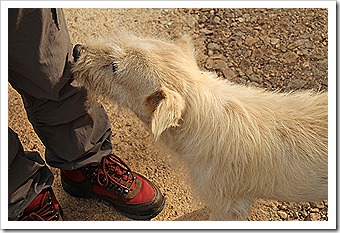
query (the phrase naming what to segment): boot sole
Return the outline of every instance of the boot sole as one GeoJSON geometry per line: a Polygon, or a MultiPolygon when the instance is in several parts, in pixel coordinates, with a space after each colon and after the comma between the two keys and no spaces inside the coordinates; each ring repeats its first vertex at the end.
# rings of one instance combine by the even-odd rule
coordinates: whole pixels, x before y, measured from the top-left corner
{"type": "MultiPolygon", "coordinates": [[[[76,188],[68,184],[62,178],[61,180],[63,189],[72,196],[76,197],[89,198],[94,198],[102,200],[106,202],[112,206],[114,203],[108,198],[104,196],[97,195],[96,193],[86,192],[83,190],[76,188]]],[[[125,216],[132,219],[137,220],[150,220],[158,215],[163,209],[165,205],[165,199],[166,199],[163,195],[163,199],[161,204],[159,208],[153,213],[149,215],[140,215],[127,213],[113,206],[114,209],[125,216]]]]}

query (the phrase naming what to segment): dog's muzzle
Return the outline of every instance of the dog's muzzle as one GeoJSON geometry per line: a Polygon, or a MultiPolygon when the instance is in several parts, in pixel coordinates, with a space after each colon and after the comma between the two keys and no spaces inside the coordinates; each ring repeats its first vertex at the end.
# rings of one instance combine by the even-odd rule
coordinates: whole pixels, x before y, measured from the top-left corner
{"type": "Polygon", "coordinates": [[[76,44],[73,49],[73,55],[72,53],[75,62],[77,62],[77,61],[79,58],[81,54],[82,45],[80,44],[76,44]]]}

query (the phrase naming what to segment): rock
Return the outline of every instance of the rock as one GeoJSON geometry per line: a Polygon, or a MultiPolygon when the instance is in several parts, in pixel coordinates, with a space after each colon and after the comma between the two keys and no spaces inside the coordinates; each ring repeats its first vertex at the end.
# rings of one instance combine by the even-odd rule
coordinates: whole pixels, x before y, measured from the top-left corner
{"type": "Polygon", "coordinates": [[[310,40],[307,39],[299,39],[301,40],[297,40],[287,46],[287,48],[291,50],[297,47],[301,47],[302,46],[310,40]]]}
{"type": "Polygon", "coordinates": [[[227,62],[223,61],[225,60],[218,59],[216,60],[214,60],[214,68],[217,69],[221,70],[226,67],[228,66],[227,62]]]}
{"type": "Polygon", "coordinates": [[[309,41],[305,43],[304,47],[308,49],[314,49],[315,47],[314,43],[310,41],[309,41]]]}
{"type": "Polygon", "coordinates": [[[241,22],[241,23],[245,21],[245,19],[241,17],[237,18],[237,21],[241,22]]]}
{"type": "Polygon", "coordinates": [[[296,61],[299,56],[294,52],[289,51],[289,52],[284,53],[283,56],[286,63],[291,63],[296,62],[296,61]]]}
{"type": "Polygon", "coordinates": [[[321,209],[325,207],[323,202],[318,202],[316,205],[317,208],[320,209],[321,209]]]}
{"type": "Polygon", "coordinates": [[[327,69],[328,67],[328,59],[325,59],[317,62],[318,67],[327,69]]]}
{"type": "Polygon", "coordinates": [[[213,59],[221,59],[225,61],[226,61],[226,58],[222,55],[224,54],[215,54],[210,57],[213,59]]]}
{"type": "Polygon", "coordinates": [[[213,50],[219,50],[220,48],[220,46],[218,44],[214,43],[209,43],[207,46],[208,49],[213,50]]]}
{"type": "Polygon", "coordinates": [[[215,23],[220,24],[221,20],[221,18],[217,16],[215,16],[213,20],[215,23]]]}
{"type": "Polygon", "coordinates": [[[281,219],[287,220],[288,216],[288,214],[286,212],[282,211],[278,211],[278,215],[279,215],[281,219]]]}
{"type": "Polygon", "coordinates": [[[309,211],[314,213],[319,212],[319,209],[317,208],[316,208],[309,209],[311,210],[309,211]]]}
{"type": "Polygon", "coordinates": [[[326,79],[327,80],[324,80],[320,83],[323,84],[321,85],[328,86],[328,80],[326,79]]]}
{"type": "Polygon", "coordinates": [[[261,36],[260,38],[265,44],[269,44],[270,42],[270,38],[268,36],[264,35],[265,36],[261,36]]]}
{"type": "Polygon", "coordinates": [[[214,52],[212,50],[208,50],[208,56],[213,56],[214,52]]]}
{"type": "Polygon", "coordinates": [[[279,40],[280,39],[272,38],[271,37],[270,42],[273,46],[274,45],[278,44],[279,40]]]}
{"type": "Polygon", "coordinates": [[[306,83],[306,81],[304,80],[299,79],[296,79],[292,80],[292,81],[288,83],[286,90],[286,91],[297,90],[302,88],[306,83]]]}
{"type": "Polygon", "coordinates": [[[308,220],[313,221],[318,221],[320,216],[319,215],[318,213],[310,213],[308,217],[308,220]]]}
{"type": "Polygon", "coordinates": [[[248,46],[252,46],[257,42],[260,40],[257,38],[251,37],[253,36],[248,36],[245,40],[245,44],[248,46]]]}
{"type": "Polygon", "coordinates": [[[310,206],[311,206],[309,202],[302,202],[301,204],[303,208],[310,208],[310,206]]]}
{"type": "Polygon", "coordinates": [[[253,57],[258,58],[262,58],[264,54],[264,53],[262,49],[257,49],[253,50],[253,54],[252,52],[253,57]]]}
{"type": "Polygon", "coordinates": [[[248,85],[251,86],[256,87],[260,87],[260,84],[256,82],[249,82],[248,85]]]}
{"type": "Polygon", "coordinates": [[[206,60],[205,65],[205,67],[209,70],[213,68],[214,60],[213,62],[213,58],[212,60],[209,56],[206,60]]]}
{"type": "Polygon", "coordinates": [[[214,34],[213,33],[213,31],[205,28],[203,28],[199,30],[206,35],[214,34]]]}
{"type": "Polygon", "coordinates": [[[249,75],[249,80],[253,82],[260,83],[264,80],[261,78],[256,77],[258,76],[252,75],[250,77],[249,75]]]}
{"type": "Polygon", "coordinates": [[[203,23],[205,23],[207,20],[208,19],[207,16],[203,15],[200,21],[203,23]]]}
{"type": "Polygon", "coordinates": [[[237,76],[237,75],[234,71],[229,68],[223,68],[221,69],[223,76],[227,79],[232,79],[232,80],[236,78],[237,76]]]}

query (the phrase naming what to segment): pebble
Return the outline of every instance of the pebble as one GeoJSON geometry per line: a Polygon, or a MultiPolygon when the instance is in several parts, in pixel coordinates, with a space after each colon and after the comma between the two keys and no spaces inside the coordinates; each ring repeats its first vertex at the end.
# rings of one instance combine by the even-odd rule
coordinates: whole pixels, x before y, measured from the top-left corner
{"type": "Polygon", "coordinates": [[[209,35],[215,33],[213,31],[208,29],[203,28],[199,30],[206,35],[209,35]]]}
{"type": "Polygon", "coordinates": [[[235,79],[237,76],[237,74],[232,70],[228,68],[222,68],[221,70],[224,77],[228,79],[235,79]]]}
{"type": "Polygon", "coordinates": [[[297,48],[295,47],[300,47],[309,41],[308,39],[299,39],[301,40],[297,40],[287,46],[287,48],[291,50],[292,49],[297,48]]]}
{"type": "Polygon", "coordinates": [[[201,19],[201,22],[204,23],[207,21],[208,17],[204,15],[203,15],[201,19]]]}
{"type": "Polygon", "coordinates": [[[270,42],[272,45],[276,45],[279,41],[279,39],[273,38],[272,39],[271,37],[270,42]]]}
{"type": "Polygon", "coordinates": [[[215,60],[214,61],[214,68],[217,69],[221,70],[222,69],[228,66],[227,64],[228,63],[223,60],[219,59],[215,60]]]}
{"type": "Polygon", "coordinates": [[[320,209],[321,209],[325,207],[323,202],[318,202],[316,205],[317,208],[320,209]]]}
{"type": "Polygon", "coordinates": [[[243,22],[246,20],[244,18],[240,17],[236,19],[238,20],[236,21],[243,22]]]}
{"type": "Polygon", "coordinates": [[[286,220],[288,218],[288,214],[286,212],[282,211],[278,211],[278,214],[281,218],[282,219],[286,220]]]}
{"type": "Polygon", "coordinates": [[[317,213],[311,213],[310,212],[309,217],[308,219],[312,221],[318,221],[319,219],[319,214],[317,213]]]}
{"type": "Polygon", "coordinates": [[[205,65],[206,69],[210,70],[211,69],[213,68],[214,60],[213,62],[213,58],[212,60],[210,57],[208,57],[205,62],[205,65]]]}
{"type": "Polygon", "coordinates": [[[217,16],[215,16],[213,20],[215,23],[220,24],[221,20],[221,18],[217,16]]]}
{"type": "Polygon", "coordinates": [[[317,62],[318,67],[323,68],[327,68],[328,66],[328,59],[325,59],[317,62]]]}
{"type": "Polygon", "coordinates": [[[211,56],[209,57],[213,56],[214,52],[212,50],[208,50],[208,56],[211,56]]]}
{"type": "MultiPolygon", "coordinates": [[[[256,77],[255,75],[251,75],[250,77],[249,75],[249,80],[253,82],[260,83],[264,80],[261,78],[256,77]]],[[[278,208],[276,206],[273,208],[278,208]]]]}
{"type": "Polygon", "coordinates": [[[319,212],[319,209],[317,208],[314,208],[310,209],[310,212],[315,212],[313,213],[319,212]]]}
{"type": "Polygon", "coordinates": [[[209,43],[207,46],[208,49],[213,50],[219,50],[220,48],[218,44],[214,43],[209,43]]]}
{"type": "Polygon", "coordinates": [[[284,53],[283,56],[285,60],[286,63],[291,63],[296,62],[296,61],[299,56],[294,52],[289,51],[289,52],[284,53]]]}
{"type": "Polygon", "coordinates": [[[245,40],[245,44],[248,46],[252,46],[257,42],[260,40],[257,38],[251,37],[253,36],[248,36],[245,40]]]}

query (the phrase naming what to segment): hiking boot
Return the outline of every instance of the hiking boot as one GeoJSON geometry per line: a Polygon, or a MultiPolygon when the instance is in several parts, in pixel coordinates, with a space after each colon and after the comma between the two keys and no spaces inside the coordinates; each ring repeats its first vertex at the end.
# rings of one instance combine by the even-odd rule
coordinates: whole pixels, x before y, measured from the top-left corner
{"type": "Polygon", "coordinates": [[[22,216],[17,220],[22,221],[62,221],[62,211],[60,206],[56,199],[56,198],[52,190],[52,188],[46,188],[40,193],[24,211],[22,216]]]}
{"type": "Polygon", "coordinates": [[[156,185],[141,175],[132,171],[119,157],[111,153],[110,155],[103,157],[101,163],[96,166],[88,166],[71,171],[61,170],[61,177],[62,185],[65,191],[74,196],[83,197],[94,197],[105,201],[112,205],[115,209],[131,219],[140,220],[149,220],[159,214],[162,210],[165,203],[165,199],[156,185]]]}

